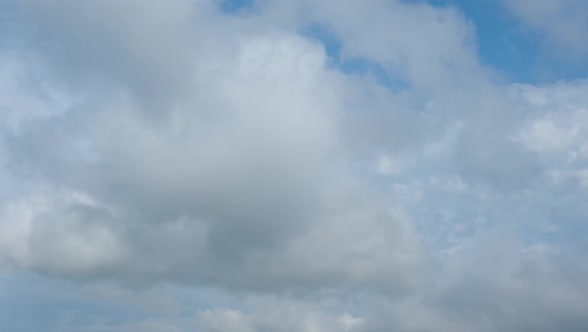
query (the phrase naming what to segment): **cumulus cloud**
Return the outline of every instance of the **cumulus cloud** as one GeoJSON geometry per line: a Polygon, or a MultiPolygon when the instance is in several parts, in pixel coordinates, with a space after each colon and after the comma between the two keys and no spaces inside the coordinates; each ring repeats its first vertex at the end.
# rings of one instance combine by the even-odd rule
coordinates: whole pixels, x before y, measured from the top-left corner
{"type": "MultiPolygon", "coordinates": [[[[152,31],[153,15],[159,16],[160,8],[131,1],[120,5],[108,2],[87,6],[65,1],[44,9],[27,3],[21,14],[44,28],[29,38],[38,39],[49,32],[52,48],[71,55],[88,73],[87,77],[74,68],[52,79],[67,85],[74,81],[96,87],[78,102],[55,114],[19,121],[16,128],[4,135],[9,167],[25,169],[39,178],[34,187],[43,189],[40,207],[32,197],[5,204],[5,232],[18,232],[26,247],[7,251],[6,258],[17,265],[57,275],[95,277],[109,275],[127,282],[166,281],[219,284],[240,288],[326,287],[349,284],[363,287],[393,279],[397,281],[391,290],[403,290],[414,278],[411,271],[418,271],[422,255],[408,225],[391,213],[368,179],[354,171],[338,130],[342,105],[341,77],[326,70],[324,49],[303,37],[276,31],[225,39],[231,46],[202,43],[189,44],[190,31],[215,27],[203,21],[191,28],[179,19],[206,10],[181,1],[167,7],[162,16],[172,15],[165,27],[174,31],[152,31]],[[113,20],[104,20],[113,14],[133,16],[113,28],[113,20]],[[157,42],[159,34],[174,36],[175,40],[157,42]],[[75,32],[63,31],[63,25],[81,26],[75,32]],[[151,112],[152,97],[156,98],[156,115],[151,112]],[[171,82],[158,72],[177,76],[171,82]],[[25,229],[13,230],[14,225],[29,225],[25,229]],[[155,88],[154,92],[144,91],[145,84],[155,88]],[[81,202],[67,198],[85,196],[81,202]],[[118,88],[101,87],[109,82],[118,88]],[[176,52],[185,59],[174,59],[176,52]],[[108,43],[98,47],[95,42],[108,43]]],[[[55,70],[56,55],[40,47],[37,54],[48,54],[49,72],[55,70]]]]}
{"type": "MultiPolygon", "coordinates": [[[[587,266],[581,258],[586,249],[585,224],[588,181],[585,80],[541,86],[503,83],[478,60],[474,25],[455,8],[401,1],[257,1],[226,13],[220,1],[50,1],[26,1],[5,3],[10,10],[2,26],[4,54],[0,56],[0,233],[0,287],[22,279],[26,285],[12,291],[24,296],[25,307],[39,299],[61,303],[50,310],[55,319],[38,318],[37,323],[50,331],[375,331],[512,331],[585,330],[587,266]],[[54,292],[23,292],[29,283],[54,292]]],[[[23,327],[12,315],[6,328],[23,327]]]]}

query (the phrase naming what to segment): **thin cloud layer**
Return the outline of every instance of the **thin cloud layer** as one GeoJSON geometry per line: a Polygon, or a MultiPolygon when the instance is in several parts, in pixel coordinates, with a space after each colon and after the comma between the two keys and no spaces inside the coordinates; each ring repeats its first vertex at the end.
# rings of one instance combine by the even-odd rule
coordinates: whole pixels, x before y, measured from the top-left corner
{"type": "Polygon", "coordinates": [[[586,235],[588,172],[587,81],[581,80],[540,86],[502,82],[497,69],[481,65],[476,47],[476,26],[455,7],[435,7],[424,2],[384,1],[259,1],[228,8],[218,1],[175,0],[162,3],[138,1],[37,1],[1,2],[8,14],[2,16],[0,70],[0,182],[0,288],[7,288],[0,301],[6,328],[18,331],[44,326],[48,331],[407,331],[585,331],[588,265],[581,259],[587,248],[586,235]],[[15,311],[35,312],[34,303],[59,303],[28,324],[15,311]]]}

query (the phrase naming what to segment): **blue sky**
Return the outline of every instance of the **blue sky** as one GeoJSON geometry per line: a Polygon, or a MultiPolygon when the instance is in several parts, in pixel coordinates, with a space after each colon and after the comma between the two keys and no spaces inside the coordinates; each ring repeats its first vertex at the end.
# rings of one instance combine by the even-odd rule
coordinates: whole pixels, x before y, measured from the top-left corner
{"type": "Polygon", "coordinates": [[[454,5],[475,25],[480,56],[482,62],[505,73],[510,81],[525,83],[548,83],[560,80],[571,80],[585,78],[588,70],[588,65],[585,60],[569,61],[564,57],[550,52],[550,45],[546,44],[541,33],[528,27],[502,4],[498,1],[481,0],[467,1],[453,0],[455,1],[438,1],[444,5],[454,5]]]}
{"type": "Polygon", "coordinates": [[[452,332],[587,331],[588,265],[588,94],[588,3],[582,0],[475,0],[413,1],[391,0],[263,0],[75,1],[1,0],[0,39],[0,331],[79,331],[330,332],[429,331],[452,332]]]}
{"type": "MultiPolygon", "coordinates": [[[[588,70],[588,63],[582,59],[570,61],[564,57],[550,52],[550,45],[545,42],[541,33],[527,26],[503,5],[500,1],[482,0],[432,0],[428,1],[405,1],[405,3],[427,3],[436,7],[450,7],[455,8],[475,27],[476,41],[480,59],[482,63],[499,72],[502,78],[510,82],[541,84],[551,83],[561,80],[572,80],[586,77],[588,70]]],[[[340,51],[340,42],[324,27],[317,25],[311,25],[305,32],[321,40],[324,44],[328,54],[337,58],[340,51]]],[[[379,78],[385,80],[386,75],[372,65],[357,60],[340,63],[344,71],[356,72],[374,71],[379,78]]],[[[226,1],[227,7],[233,9],[238,8],[242,10],[253,7],[254,1],[226,1]]]]}

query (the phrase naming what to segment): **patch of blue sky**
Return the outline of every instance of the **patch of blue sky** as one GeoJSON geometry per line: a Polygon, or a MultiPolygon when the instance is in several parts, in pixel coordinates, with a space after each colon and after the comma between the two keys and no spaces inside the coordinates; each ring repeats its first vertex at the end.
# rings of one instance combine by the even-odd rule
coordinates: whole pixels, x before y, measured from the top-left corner
{"type": "Polygon", "coordinates": [[[386,87],[396,92],[408,88],[409,85],[407,81],[385,69],[382,65],[375,61],[360,57],[349,57],[342,54],[343,45],[340,39],[326,26],[318,23],[307,25],[300,33],[306,37],[314,40],[322,44],[324,48],[329,60],[327,64],[331,69],[334,69],[346,74],[351,75],[369,76],[381,85],[386,87]]]}
{"type": "Polygon", "coordinates": [[[29,273],[20,273],[16,274],[5,275],[0,278],[0,331],[24,332],[35,331],[61,331],[96,325],[107,326],[116,326],[133,319],[143,318],[147,316],[131,308],[109,302],[90,299],[80,294],[76,284],[43,278],[29,273]]]}
{"type": "MultiPolygon", "coordinates": [[[[166,312],[159,313],[153,309],[146,309],[136,304],[109,300],[108,294],[105,298],[95,297],[79,288],[79,284],[71,282],[45,278],[32,273],[6,273],[0,274],[0,331],[23,332],[43,331],[52,332],[74,331],[88,328],[92,326],[106,329],[119,327],[134,322],[139,322],[149,319],[165,318],[166,312]]],[[[160,289],[164,295],[173,297],[181,311],[177,312],[178,317],[191,318],[197,310],[212,309],[219,307],[241,309],[245,309],[223,293],[210,288],[190,287],[173,287],[160,289]]]]}
{"type": "Polygon", "coordinates": [[[222,11],[229,14],[232,13],[236,13],[245,9],[249,8],[254,5],[255,0],[222,0],[221,4],[220,2],[220,7],[222,11]]]}
{"type": "Polygon", "coordinates": [[[506,10],[501,1],[493,0],[437,0],[409,1],[405,2],[427,2],[435,6],[451,6],[458,9],[470,23],[475,26],[478,53],[481,63],[499,71],[510,81],[514,82],[536,84],[550,83],[562,80],[573,80],[588,77],[588,59],[583,61],[569,61],[565,55],[559,54],[554,54],[544,35],[526,26],[515,16],[506,10]]]}

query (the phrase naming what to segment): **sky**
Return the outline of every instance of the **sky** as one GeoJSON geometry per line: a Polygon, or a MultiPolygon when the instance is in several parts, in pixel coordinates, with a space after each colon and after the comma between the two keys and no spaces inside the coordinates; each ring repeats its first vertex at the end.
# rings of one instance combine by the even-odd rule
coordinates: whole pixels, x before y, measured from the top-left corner
{"type": "Polygon", "coordinates": [[[86,0],[0,0],[0,331],[97,332],[341,332],[465,332],[588,331],[588,323],[588,111],[588,2],[581,0],[86,0]]]}

